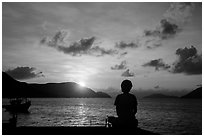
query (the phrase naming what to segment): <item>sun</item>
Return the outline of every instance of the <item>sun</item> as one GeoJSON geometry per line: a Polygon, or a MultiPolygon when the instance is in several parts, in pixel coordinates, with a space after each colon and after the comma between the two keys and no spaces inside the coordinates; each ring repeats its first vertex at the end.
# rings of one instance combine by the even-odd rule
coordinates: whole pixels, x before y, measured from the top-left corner
{"type": "Polygon", "coordinates": [[[85,87],[87,85],[83,82],[79,82],[79,84],[80,86],[85,87]]]}

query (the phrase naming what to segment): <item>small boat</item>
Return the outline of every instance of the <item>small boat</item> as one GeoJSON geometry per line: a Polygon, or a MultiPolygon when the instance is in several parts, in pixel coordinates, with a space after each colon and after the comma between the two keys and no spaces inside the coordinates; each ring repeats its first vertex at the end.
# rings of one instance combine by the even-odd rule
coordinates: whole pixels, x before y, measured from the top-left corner
{"type": "Polygon", "coordinates": [[[12,112],[28,112],[28,110],[31,105],[31,101],[26,98],[17,98],[13,99],[10,99],[10,104],[8,105],[3,105],[3,109],[4,107],[7,111],[12,112]]]}

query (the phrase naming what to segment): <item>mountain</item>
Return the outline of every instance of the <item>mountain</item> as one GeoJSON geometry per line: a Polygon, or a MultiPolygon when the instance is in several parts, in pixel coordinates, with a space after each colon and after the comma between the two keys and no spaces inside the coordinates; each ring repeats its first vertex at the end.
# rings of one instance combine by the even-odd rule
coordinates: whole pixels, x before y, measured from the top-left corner
{"type": "Polygon", "coordinates": [[[202,99],[202,87],[200,87],[187,94],[183,96],[180,97],[182,98],[187,98],[198,99],[202,99]]]}
{"type": "Polygon", "coordinates": [[[179,97],[166,95],[160,94],[153,94],[148,96],[142,97],[145,98],[177,98],[179,97]]]}
{"type": "Polygon", "coordinates": [[[14,79],[4,72],[2,72],[2,96],[3,98],[16,97],[20,97],[39,98],[111,98],[108,94],[101,92],[96,92],[91,89],[86,87],[82,87],[78,84],[73,82],[55,83],[39,84],[29,84],[24,82],[20,82],[14,79]]]}
{"type": "Polygon", "coordinates": [[[100,91],[95,93],[98,95],[96,96],[103,98],[110,98],[112,97],[108,94],[100,91]]]}

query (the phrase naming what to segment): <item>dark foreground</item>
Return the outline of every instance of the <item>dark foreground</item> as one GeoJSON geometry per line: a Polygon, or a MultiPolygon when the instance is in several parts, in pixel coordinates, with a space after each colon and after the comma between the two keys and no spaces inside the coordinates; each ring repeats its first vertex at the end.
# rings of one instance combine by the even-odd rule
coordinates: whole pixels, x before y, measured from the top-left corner
{"type": "Polygon", "coordinates": [[[2,134],[5,135],[158,135],[158,134],[145,130],[139,128],[133,129],[135,130],[129,129],[118,129],[102,127],[102,126],[100,127],[20,127],[5,129],[3,126],[3,129],[2,134]]]}

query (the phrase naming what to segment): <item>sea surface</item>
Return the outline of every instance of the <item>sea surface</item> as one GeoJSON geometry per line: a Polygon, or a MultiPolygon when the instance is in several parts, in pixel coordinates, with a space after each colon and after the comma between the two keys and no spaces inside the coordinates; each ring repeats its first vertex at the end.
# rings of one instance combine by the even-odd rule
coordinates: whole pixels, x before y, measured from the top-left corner
{"type": "MultiPolygon", "coordinates": [[[[46,98],[34,98],[36,99],[31,99],[32,103],[28,114],[18,114],[18,119],[17,126],[98,126],[105,125],[105,120],[107,116],[116,116],[116,113],[114,103],[114,98],[46,98]]],[[[139,127],[144,129],[158,133],[167,135],[190,134],[202,134],[202,101],[194,99],[138,99],[138,112],[136,116],[139,122],[139,127]]],[[[9,112],[4,112],[3,108],[2,118],[3,122],[9,116],[9,112]]],[[[4,98],[2,104],[7,104],[8,100],[4,98]]]]}

